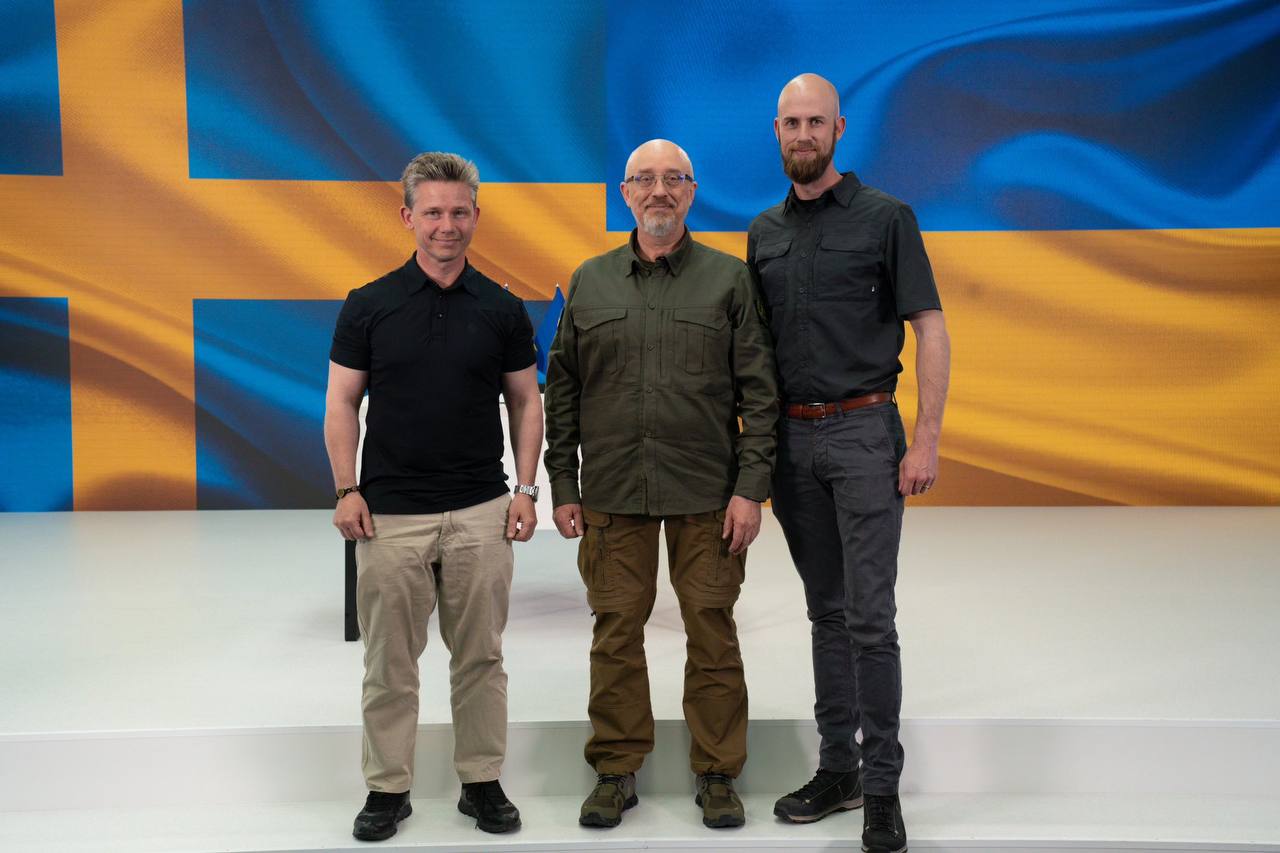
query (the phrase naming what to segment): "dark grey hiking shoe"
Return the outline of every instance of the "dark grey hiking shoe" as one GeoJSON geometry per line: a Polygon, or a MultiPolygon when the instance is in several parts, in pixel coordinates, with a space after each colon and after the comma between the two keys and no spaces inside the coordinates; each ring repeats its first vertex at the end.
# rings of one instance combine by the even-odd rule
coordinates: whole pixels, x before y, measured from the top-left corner
{"type": "Polygon", "coordinates": [[[599,774],[597,783],[582,805],[580,814],[579,823],[584,826],[610,828],[618,826],[622,820],[623,812],[638,804],[638,797],[635,792],[635,773],[629,773],[624,775],[612,774],[599,774]]]}
{"type": "Polygon", "coordinates": [[[703,809],[703,822],[705,826],[713,828],[739,827],[745,823],[745,812],[743,804],[733,786],[733,780],[728,776],[721,774],[700,774],[697,779],[697,794],[694,802],[703,809]]]}
{"type": "Polygon", "coordinates": [[[864,827],[862,838],[862,850],[866,853],[906,853],[908,848],[905,828],[898,795],[883,796],[867,794],[865,798],[864,827]]]}
{"type": "Polygon", "coordinates": [[[856,809],[863,805],[863,797],[858,771],[841,772],[819,769],[813,779],[799,789],[780,798],[775,804],[774,815],[786,821],[800,823],[814,822],[834,812],[856,809]]]}

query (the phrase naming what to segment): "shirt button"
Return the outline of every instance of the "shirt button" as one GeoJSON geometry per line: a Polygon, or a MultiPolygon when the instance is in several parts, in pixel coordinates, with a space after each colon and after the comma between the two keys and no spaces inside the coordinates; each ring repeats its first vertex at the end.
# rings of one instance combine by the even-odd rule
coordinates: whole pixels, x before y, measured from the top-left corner
{"type": "Polygon", "coordinates": [[[802,251],[801,253],[801,257],[803,258],[807,258],[808,254],[808,252],[806,251],[802,251]]]}
{"type": "Polygon", "coordinates": [[[652,393],[654,389],[653,388],[652,386],[646,386],[646,393],[652,393]]]}
{"type": "Polygon", "coordinates": [[[444,316],[444,314],[442,313],[438,313],[437,316],[439,318],[443,318],[444,316]]]}
{"type": "Polygon", "coordinates": [[[656,308],[656,304],[654,303],[649,303],[648,306],[649,309],[652,310],[656,308]]]}
{"type": "Polygon", "coordinates": [[[655,348],[653,344],[649,344],[648,346],[647,344],[647,350],[651,351],[655,348]]]}

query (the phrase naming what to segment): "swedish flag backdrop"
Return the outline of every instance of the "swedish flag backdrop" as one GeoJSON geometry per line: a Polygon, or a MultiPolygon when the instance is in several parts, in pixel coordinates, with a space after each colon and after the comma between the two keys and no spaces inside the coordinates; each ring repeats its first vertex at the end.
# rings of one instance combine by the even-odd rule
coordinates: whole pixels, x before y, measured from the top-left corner
{"type": "MultiPolygon", "coordinates": [[[[620,242],[632,223],[616,189],[628,151],[655,135],[678,140],[691,154],[700,184],[689,222],[702,240],[742,256],[749,219],[786,193],[771,128],[778,89],[798,71],[818,71],[838,85],[849,124],[836,164],[915,206],[934,265],[955,349],[939,486],[921,504],[1280,504],[1280,6],[1271,0],[1184,2],[1049,0],[950,2],[427,2],[423,0],[8,0],[0,6],[0,510],[327,507],[332,491],[320,433],[329,336],[344,293],[404,261],[413,245],[397,221],[399,169],[419,150],[452,149],[476,161],[484,180],[473,264],[527,300],[536,327],[577,263],[620,242]]],[[[900,402],[909,421],[915,406],[909,345],[900,402]]]]}

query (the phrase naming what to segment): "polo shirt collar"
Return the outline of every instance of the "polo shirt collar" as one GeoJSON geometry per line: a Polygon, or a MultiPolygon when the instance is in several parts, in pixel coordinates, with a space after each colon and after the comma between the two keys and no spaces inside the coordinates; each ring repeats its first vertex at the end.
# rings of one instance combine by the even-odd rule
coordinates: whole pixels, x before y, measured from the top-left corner
{"type": "MultiPolygon", "coordinates": [[[[411,295],[424,288],[430,283],[434,288],[439,285],[427,275],[418,264],[415,252],[402,267],[400,271],[400,279],[407,295],[411,295]]],[[[467,260],[464,268],[456,282],[448,290],[459,286],[474,297],[478,297],[479,293],[477,289],[476,271],[467,260]]]]}
{"type": "MultiPolygon", "coordinates": [[[[830,198],[843,207],[848,208],[857,192],[862,187],[862,183],[853,171],[844,172],[841,181],[825,192],[819,198],[830,198]]],[[[795,205],[799,200],[795,193],[794,184],[790,189],[784,204],[784,212],[789,212],[794,209],[795,205]]]]}
{"type": "Polygon", "coordinates": [[[683,265],[690,254],[691,236],[687,226],[682,238],[673,251],[653,262],[646,261],[640,256],[638,242],[637,229],[633,229],[630,235],[628,245],[628,251],[622,254],[625,275],[631,275],[641,268],[652,268],[658,263],[665,262],[672,276],[678,276],[683,265]]]}

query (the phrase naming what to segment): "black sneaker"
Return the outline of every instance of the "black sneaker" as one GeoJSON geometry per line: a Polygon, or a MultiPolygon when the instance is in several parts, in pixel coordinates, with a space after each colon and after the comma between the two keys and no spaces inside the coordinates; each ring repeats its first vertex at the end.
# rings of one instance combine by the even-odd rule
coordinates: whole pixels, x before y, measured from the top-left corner
{"type": "Polygon", "coordinates": [[[504,833],[518,829],[521,825],[519,811],[507,798],[498,780],[463,784],[457,809],[463,814],[477,819],[477,828],[490,833],[504,833]]]}
{"type": "Polygon", "coordinates": [[[780,798],[775,804],[774,815],[786,821],[800,823],[815,822],[834,812],[856,809],[863,805],[863,796],[858,771],[839,772],[820,768],[812,780],[799,789],[780,798]]]}
{"type": "Polygon", "coordinates": [[[862,850],[866,853],[906,853],[907,847],[906,833],[898,795],[886,796],[866,794],[865,799],[864,823],[862,850]]]}
{"type": "Polygon", "coordinates": [[[370,841],[384,840],[396,834],[398,822],[408,817],[412,812],[408,792],[397,793],[369,792],[364,806],[354,820],[353,835],[357,840],[370,841]]]}

